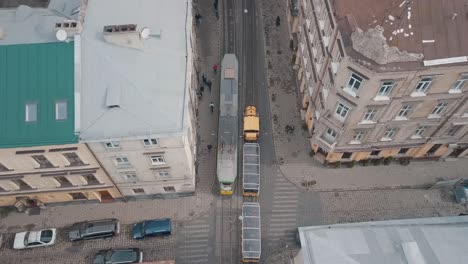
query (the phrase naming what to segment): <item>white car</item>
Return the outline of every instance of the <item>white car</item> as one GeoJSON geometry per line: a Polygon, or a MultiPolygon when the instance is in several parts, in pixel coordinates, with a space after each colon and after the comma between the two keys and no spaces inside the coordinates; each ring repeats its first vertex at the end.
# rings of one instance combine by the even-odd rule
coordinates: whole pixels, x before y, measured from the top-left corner
{"type": "Polygon", "coordinates": [[[50,229],[46,229],[38,231],[21,232],[16,234],[15,237],[13,247],[15,249],[21,249],[53,245],[56,240],[56,235],[57,233],[55,228],[50,229]]]}

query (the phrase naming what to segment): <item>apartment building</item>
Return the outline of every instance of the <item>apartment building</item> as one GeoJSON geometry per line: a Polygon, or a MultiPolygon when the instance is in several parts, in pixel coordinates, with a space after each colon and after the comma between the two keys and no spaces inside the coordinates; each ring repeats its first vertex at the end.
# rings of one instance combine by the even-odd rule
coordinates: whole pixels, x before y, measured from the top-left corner
{"type": "Polygon", "coordinates": [[[466,16],[458,11],[466,9],[466,3],[462,0],[447,1],[433,0],[431,5],[419,0],[410,1],[370,0],[351,1],[339,0],[288,0],[288,21],[292,38],[297,48],[293,58],[296,66],[298,89],[301,99],[301,115],[310,133],[310,145],[316,159],[324,163],[362,162],[398,159],[406,163],[411,159],[437,159],[462,158],[468,154],[468,105],[467,101],[468,63],[468,37],[464,33],[468,28],[466,16]]]}
{"type": "Polygon", "coordinates": [[[81,142],[85,142],[112,178],[123,195],[129,199],[152,198],[164,196],[177,196],[193,194],[195,190],[196,134],[196,80],[193,73],[193,55],[194,43],[192,29],[191,1],[181,0],[166,0],[160,1],[142,0],[137,3],[130,0],[102,0],[86,2],[82,7],[83,30],[80,35],[74,37],[80,48],[76,55],[79,59],[80,83],[75,88],[78,111],[81,115],[75,126],[75,131],[79,136],[81,142]],[[118,7],[109,12],[109,5],[118,7]]]}
{"type": "Polygon", "coordinates": [[[81,144],[74,132],[74,124],[76,119],[74,89],[75,60],[74,56],[75,42],[59,42],[56,38],[57,25],[72,18],[76,6],[69,2],[53,0],[48,7],[36,8],[22,6],[0,10],[0,206],[16,205],[20,210],[54,203],[95,202],[108,202],[122,196],[108,175],[85,144],[81,144]]]}

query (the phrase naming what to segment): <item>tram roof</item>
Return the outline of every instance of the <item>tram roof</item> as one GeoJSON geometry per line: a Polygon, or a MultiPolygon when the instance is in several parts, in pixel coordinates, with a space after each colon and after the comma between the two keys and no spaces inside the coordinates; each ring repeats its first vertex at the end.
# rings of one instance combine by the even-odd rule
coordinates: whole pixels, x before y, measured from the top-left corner
{"type": "Polygon", "coordinates": [[[255,143],[245,143],[243,147],[243,181],[244,189],[257,190],[259,189],[260,181],[260,149],[259,144],[255,143]]]}
{"type": "Polygon", "coordinates": [[[242,213],[242,253],[244,258],[260,258],[261,252],[261,226],[260,211],[260,207],[259,203],[249,202],[243,202],[242,213]]]}

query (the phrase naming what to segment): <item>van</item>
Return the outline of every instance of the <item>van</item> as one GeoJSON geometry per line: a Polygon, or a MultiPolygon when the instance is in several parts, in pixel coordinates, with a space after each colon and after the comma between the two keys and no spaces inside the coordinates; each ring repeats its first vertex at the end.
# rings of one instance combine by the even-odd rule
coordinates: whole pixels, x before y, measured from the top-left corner
{"type": "Polygon", "coordinates": [[[167,218],[163,218],[165,219],[160,219],[148,220],[141,222],[135,224],[133,228],[133,237],[136,239],[141,239],[145,237],[158,236],[162,237],[171,235],[172,231],[172,226],[171,219],[167,218]]]}
{"type": "Polygon", "coordinates": [[[115,235],[120,233],[120,223],[118,219],[105,219],[99,220],[87,221],[76,223],[71,226],[71,230],[69,232],[69,237],[70,241],[74,241],[92,239],[111,237],[115,235]]]}

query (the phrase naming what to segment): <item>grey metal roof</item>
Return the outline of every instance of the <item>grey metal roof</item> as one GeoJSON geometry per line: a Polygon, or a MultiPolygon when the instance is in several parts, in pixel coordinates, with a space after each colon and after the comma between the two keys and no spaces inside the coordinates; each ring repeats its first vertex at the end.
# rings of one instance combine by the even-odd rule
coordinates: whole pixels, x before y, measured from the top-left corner
{"type": "Polygon", "coordinates": [[[242,209],[242,254],[244,258],[248,258],[259,259],[261,254],[261,226],[260,211],[260,207],[259,203],[249,202],[244,202],[242,209]]]}
{"type": "Polygon", "coordinates": [[[218,151],[217,175],[220,182],[229,183],[234,182],[237,176],[237,162],[238,130],[238,63],[234,54],[226,54],[223,59],[221,66],[221,83],[220,92],[219,115],[218,151]],[[229,73],[234,73],[233,78],[229,78],[229,73]]]}
{"type": "Polygon", "coordinates": [[[0,45],[28,44],[41,43],[58,42],[55,36],[55,23],[64,21],[65,20],[78,20],[78,11],[80,6],[81,0],[51,0],[47,8],[32,8],[28,6],[22,5],[15,8],[10,8],[0,9],[0,31],[2,31],[3,37],[0,37],[0,45]]]}
{"type": "Polygon", "coordinates": [[[260,147],[258,143],[244,143],[243,150],[243,186],[244,190],[248,190],[259,191],[260,187],[260,147]]]}
{"type": "Polygon", "coordinates": [[[468,235],[468,216],[456,216],[454,217],[447,217],[412,219],[343,224],[324,226],[300,227],[299,232],[301,242],[304,264],[317,264],[354,263],[369,264],[380,263],[384,264],[405,263],[468,263],[468,252],[465,247],[468,235]]]}
{"type": "Polygon", "coordinates": [[[187,60],[191,59],[191,54],[187,54],[187,36],[190,32],[191,4],[186,0],[138,0],[100,0],[88,2],[81,38],[81,90],[76,90],[81,100],[80,107],[81,119],[77,130],[82,140],[87,141],[121,138],[135,138],[147,135],[170,135],[183,132],[188,99],[186,92],[191,80],[186,80],[188,69],[187,60]],[[135,48],[115,44],[104,40],[103,26],[135,24],[138,32],[146,27],[152,32],[148,39],[134,38],[139,46],[135,48]]]}

